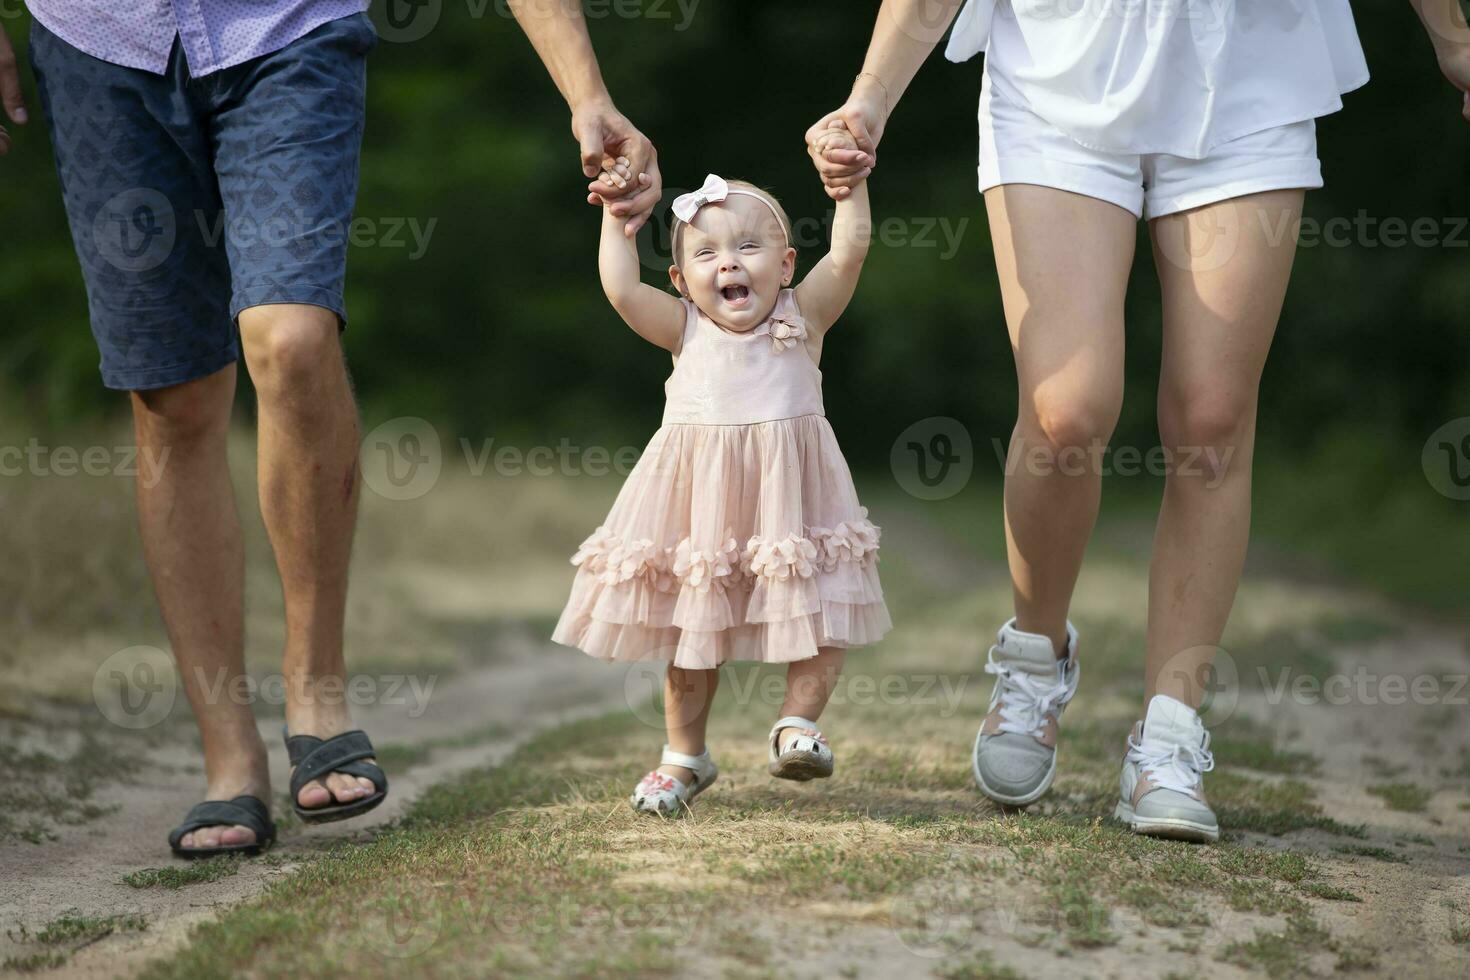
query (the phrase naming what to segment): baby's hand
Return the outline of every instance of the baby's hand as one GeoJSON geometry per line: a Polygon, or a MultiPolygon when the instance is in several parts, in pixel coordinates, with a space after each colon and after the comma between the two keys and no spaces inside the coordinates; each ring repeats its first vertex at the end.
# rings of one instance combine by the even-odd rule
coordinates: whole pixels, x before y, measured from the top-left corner
{"type": "MultiPolygon", "coordinates": [[[[647,185],[647,179],[645,175],[639,175],[636,179],[631,171],[629,159],[623,156],[605,161],[604,166],[598,177],[598,181],[610,188],[624,188],[635,181],[647,185]]],[[[597,195],[589,193],[589,203],[597,203],[606,206],[606,202],[597,195]]]]}
{"type": "Polygon", "coordinates": [[[845,149],[854,150],[858,149],[856,140],[848,130],[841,119],[834,119],[826,130],[819,135],[814,144],[816,151],[820,153],[835,149],[845,149]]]}

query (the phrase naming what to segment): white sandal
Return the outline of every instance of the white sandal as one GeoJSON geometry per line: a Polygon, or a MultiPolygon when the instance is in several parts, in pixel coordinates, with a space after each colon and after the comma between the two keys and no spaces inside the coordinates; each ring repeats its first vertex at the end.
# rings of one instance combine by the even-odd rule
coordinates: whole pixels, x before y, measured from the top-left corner
{"type": "Polygon", "coordinates": [[[770,731],[768,773],[778,778],[801,781],[832,776],[834,767],[834,756],[825,736],[819,730],[815,722],[798,716],[787,716],[778,720],[770,731]],[[784,752],[780,747],[780,732],[788,727],[802,730],[789,743],[784,752]]]}
{"type": "Polygon", "coordinates": [[[687,808],[694,798],[716,780],[719,771],[706,749],[699,757],[676,752],[665,744],[659,765],[681,766],[692,771],[693,777],[691,784],[687,785],[678,779],[655,770],[651,771],[643,777],[630,798],[630,804],[635,811],[663,816],[677,815],[687,808]]]}

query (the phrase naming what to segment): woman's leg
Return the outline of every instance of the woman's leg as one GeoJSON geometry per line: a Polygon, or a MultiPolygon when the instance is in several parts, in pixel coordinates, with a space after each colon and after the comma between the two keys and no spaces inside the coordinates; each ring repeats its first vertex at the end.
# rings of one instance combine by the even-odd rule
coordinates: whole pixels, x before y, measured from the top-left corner
{"type": "Polygon", "coordinates": [[[985,193],[1006,319],[1015,358],[1019,389],[1018,419],[1009,447],[1004,502],[1009,559],[1019,631],[1049,636],[1058,654],[1065,652],[1067,609],[1098,510],[1101,486],[1100,457],[1120,413],[1123,387],[1124,299],[1136,238],[1136,219],[1130,211],[1097,199],[1037,185],[1011,184],[993,188],[985,193]]]}
{"type": "MultiPolygon", "coordinates": [[[[719,669],[695,670],[681,668],[670,664],[666,671],[664,695],[667,737],[668,744],[675,752],[698,757],[705,751],[707,723],[719,680],[719,669]]],[[[694,774],[684,766],[660,765],[657,770],[689,785],[694,774]]]]}
{"type": "Polygon", "coordinates": [[[1282,306],[1292,266],[1304,191],[1286,190],[1248,196],[1154,220],[1151,229],[1163,298],[1163,349],[1158,414],[1162,444],[1172,454],[1150,569],[1145,708],[1155,694],[1165,694],[1198,708],[1204,694],[1204,676],[1230,613],[1245,558],[1250,520],[1250,490],[1258,385],[1282,306]]]}

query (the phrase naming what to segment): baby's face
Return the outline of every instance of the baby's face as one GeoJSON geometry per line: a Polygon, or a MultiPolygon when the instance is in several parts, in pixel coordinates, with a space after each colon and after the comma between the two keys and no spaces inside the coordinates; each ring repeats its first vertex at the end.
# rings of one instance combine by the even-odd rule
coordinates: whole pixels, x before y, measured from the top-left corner
{"type": "Polygon", "coordinates": [[[731,194],[725,201],[700,208],[692,223],[681,230],[680,263],[669,270],[675,286],[716,323],[734,332],[748,332],[763,323],[774,309],[780,289],[790,283],[794,270],[796,251],[788,246],[780,221],[765,203],[746,194],[731,194]]]}

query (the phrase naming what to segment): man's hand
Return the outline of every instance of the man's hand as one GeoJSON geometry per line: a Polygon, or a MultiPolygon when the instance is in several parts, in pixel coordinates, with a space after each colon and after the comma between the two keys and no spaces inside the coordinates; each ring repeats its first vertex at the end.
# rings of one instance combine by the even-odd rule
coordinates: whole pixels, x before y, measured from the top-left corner
{"type": "MultiPolygon", "coordinates": [[[[0,105],[3,105],[5,115],[13,124],[22,125],[28,121],[28,115],[23,103],[17,61],[12,47],[3,27],[0,25],[0,105]]],[[[4,125],[0,123],[0,155],[6,154],[10,150],[11,138],[4,125]]]]}
{"type": "Polygon", "coordinates": [[[609,102],[596,102],[579,107],[572,115],[572,129],[579,143],[584,174],[590,182],[587,188],[589,203],[608,206],[615,216],[628,218],[625,233],[632,238],[647,220],[662,194],[662,186],[656,151],[648,139],[609,102]]]}

